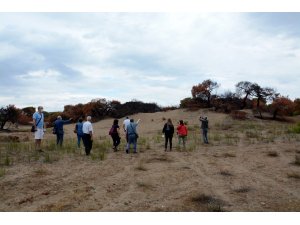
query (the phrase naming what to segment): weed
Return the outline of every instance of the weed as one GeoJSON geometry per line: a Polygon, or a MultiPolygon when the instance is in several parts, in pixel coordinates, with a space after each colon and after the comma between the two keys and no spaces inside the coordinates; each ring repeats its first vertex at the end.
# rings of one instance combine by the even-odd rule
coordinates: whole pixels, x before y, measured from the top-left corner
{"type": "Polygon", "coordinates": [[[5,158],[4,165],[6,166],[10,166],[11,165],[11,161],[9,155],[8,157],[8,153],[5,158]]]}
{"type": "Polygon", "coordinates": [[[207,207],[207,211],[214,212],[222,212],[225,210],[222,207],[223,203],[224,202],[220,200],[213,197],[209,195],[201,194],[201,195],[194,197],[190,200],[193,200],[191,201],[197,204],[204,205],[207,207]]]}

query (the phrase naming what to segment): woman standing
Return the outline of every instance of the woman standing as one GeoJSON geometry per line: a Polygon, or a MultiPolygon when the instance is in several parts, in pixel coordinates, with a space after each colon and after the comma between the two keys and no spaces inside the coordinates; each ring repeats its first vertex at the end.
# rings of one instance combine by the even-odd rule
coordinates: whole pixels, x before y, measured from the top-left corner
{"type": "Polygon", "coordinates": [[[113,142],[113,147],[114,151],[118,151],[118,149],[117,148],[120,143],[120,133],[119,129],[120,129],[118,124],[118,120],[116,119],[115,119],[111,128],[109,132],[109,135],[111,135],[113,142]]]}
{"type": "Polygon", "coordinates": [[[170,151],[172,151],[172,140],[174,132],[174,127],[170,118],[169,120],[168,118],[167,123],[165,123],[163,128],[162,133],[164,134],[165,138],[165,151],[167,151],[167,146],[169,141],[170,151]]]}
{"type": "Polygon", "coordinates": [[[179,124],[177,128],[177,132],[179,140],[179,147],[181,143],[181,139],[182,140],[184,149],[185,147],[185,145],[187,137],[188,131],[186,126],[184,125],[183,120],[180,120],[179,124]]]}
{"type": "Polygon", "coordinates": [[[79,149],[80,147],[81,138],[83,141],[83,129],[82,131],[83,124],[83,120],[84,119],[80,118],[75,127],[75,130],[74,131],[77,135],[77,145],[79,149]]]}

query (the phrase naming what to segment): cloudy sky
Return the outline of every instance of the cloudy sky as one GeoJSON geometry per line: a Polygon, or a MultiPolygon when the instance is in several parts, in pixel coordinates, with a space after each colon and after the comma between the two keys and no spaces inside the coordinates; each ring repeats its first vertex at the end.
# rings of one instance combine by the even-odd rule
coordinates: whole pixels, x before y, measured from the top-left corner
{"type": "Polygon", "coordinates": [[[85,103],[95,98],[115,99],[124,102],[136,99],[146,102],[155,102],[163,106],[178,105],[180,100],[191,95],[191,87],[209,78],[221,84],[218,94],[228,90],[235,91],[234,86],[237,82],[245,80],[276,88],[280,93],[293,99],[300,96],[300,13],[0,13],[0,106],[11,104],[21,107],[43,105],[46,111],[63,110],[63,105],[70,104],[85,103]]]}

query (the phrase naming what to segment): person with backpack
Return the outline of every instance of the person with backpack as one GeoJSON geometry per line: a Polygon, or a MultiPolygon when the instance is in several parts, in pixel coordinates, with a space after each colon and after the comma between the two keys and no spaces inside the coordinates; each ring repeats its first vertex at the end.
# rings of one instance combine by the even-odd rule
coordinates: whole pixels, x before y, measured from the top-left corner
{"type": "Polygon", "coordinates": [[[187,128],[184,124],[182,119],[181,121],[180,119],[179,124],[177,128],[177,132],[179,141],[179,148],[181,144],[181,140],[183,143],[183,147],[185,148],[186,141],[188,132],[187,128]]]}
{"type": "Polygon", "coordinates": [[[82,131],[83,124],[83,120],[84,119],[80,118],[75,126],[74,133],[78,134],[77,135],[77,145],[79,149],[80,147],[81,139],[83,142],[83,129],[82,131]]]}
{"type": "Polygon", "coordinates": [[[203,117],[201,115],[199,119],[201,123],[201,125],[203,140],[204,143],[208,144],[208,139],[207,135],[208,131],[208,121],[207,117],[203,117]]]}
{"type": "Polygon", "coordinates": [[[162,133],[164,134],[165,140],[165,151],[167,151],[167,146],[169,141],[170,151],[172,151],[172,140],[174,132],[174,127],[170,118],[167,121],[167,123],[165,123],[163,128],[162,133]]]}
{"type": "Polygon", "coordinates": [[[53,133],[56,134],[57,140],[56,142],[58,146],[59,144],[61,148],[62,147],[63,141],[64,131],[63,127],[66,123],[67,124],[71,123],[72,119],[71,117],[69,120],[62,120],[62,117],[60,116],[58,116],[56,121],[54,123],[53,133]]]}
{"type": "Polygon", "coordinates": [[[36,151],[43,152],[41,148],[41,145],[45,130],[44,116],[43,112],[43,108],[42,106],[38,106],[38,111],[33,114],[33,128],[35,140],[35,149],[36,151]]]}
{"type": "Polygon", "coordinates": [[[118,151],[118,149],[117,148],[120,143],[120,128],[118,124],[119,121],[116,118],[113,122],[113,124],[109,132],[109,134],[112,138],[113,142],[113,147],[114,151],[118,151]]]}

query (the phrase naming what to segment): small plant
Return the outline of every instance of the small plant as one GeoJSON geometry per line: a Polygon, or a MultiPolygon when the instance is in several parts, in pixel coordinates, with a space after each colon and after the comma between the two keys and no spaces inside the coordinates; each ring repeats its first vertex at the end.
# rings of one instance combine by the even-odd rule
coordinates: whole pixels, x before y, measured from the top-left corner
{"type": "Polygon", "coordinates": [[[273,157],[277,157],[280,155],[275,151],[271,151],[267,153],[268,156],[273,157]]]}
{"type": "Polygon", "coordinates": [[[224,202],[220,200],[213,197],[209,195],[202,194],[198,196],[192,198],[192,202],[202,205],[206,205],[207,209],[207,211],[214,212],[220,212],[224,211],[222,207],[223,203],[224,202]]]}
{"type": "Polygon", "coordinates": [[[47,170],[43,168],[40,168],[36,170],[35,169],[34,173],[39,176],[43,176],[48,174],[49,173],[48,170],[47,170]]]}
{"type": "Polygon", "coordinates": [[[148,183],[141,181],[137,181],[136,183],[138,187],[145,189],[152,189],[152,185],[148,183]]]}

